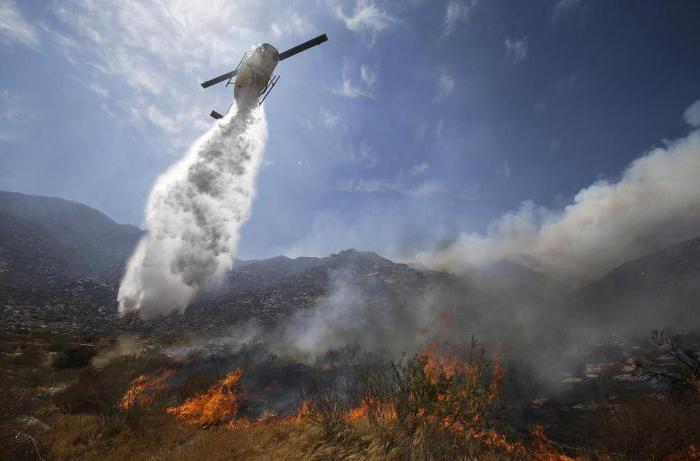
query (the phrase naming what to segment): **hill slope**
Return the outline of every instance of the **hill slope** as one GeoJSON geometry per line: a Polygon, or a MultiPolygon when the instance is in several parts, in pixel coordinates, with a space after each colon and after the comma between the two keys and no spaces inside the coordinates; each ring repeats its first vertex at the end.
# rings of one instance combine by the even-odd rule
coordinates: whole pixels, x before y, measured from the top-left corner
{"type": "MultiPolygon", "coordinates": [[[[11,192],[0,191],[0,212],[5,214],[6,226],[12,218],[18,220],[16,226],[32,227],[32,234],[40,236],[44,244],[50,245],[49,240],[54,244],[59,243],[61,248],[56,245],[56,252],[63,255],[67,251],[74,253],[78,258],[72,258],[71,265],[79,264],[72,271],[103,279],[118,279],[121,275],[126,260],[140,238],[142,231],[135,226],[118,224],[104,214],[85,205],[58,198],[29,195],[11,192]]],[[[7,240],[4,245],[12,247],[13,241],[7,240]]],[[[7,238],[17,238],[17,234],[11,233],[7,238]]]]}
{"type": "Polygon", "coordinates": [[[597,281],[579,290],[574,294],[575,302],[581,311],[612,321],[623,319],[646,324],[650,321],[658,320],[660,328],[667,319],[673,319],[677,324],[689,327],[700,327],[700,316],[697,311],[700,307],[700,237],[679,243],[669,247],[623,264],[607,274],[597,281]]]}

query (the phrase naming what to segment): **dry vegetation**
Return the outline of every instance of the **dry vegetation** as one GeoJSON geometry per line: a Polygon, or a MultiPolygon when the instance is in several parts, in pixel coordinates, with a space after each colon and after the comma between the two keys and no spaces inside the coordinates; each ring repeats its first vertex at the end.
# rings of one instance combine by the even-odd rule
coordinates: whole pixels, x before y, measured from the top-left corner
{"type": "Polygon", "coordinates": [[[590,446],[564,449],[548,439],[542,428],[534,424],[526,434],[510,430],[507,420],[506,379],[500,359],[489,357],[476,343],[457,346],[433,344],[421,354],[384,367],[356,367],[354,376],[339,386],[308,389],[295,415],[278,415],[271,412],[254,415],[247,404],[254,390],[246,389],[241,380],[247,370],[234,369],[217,378],[194,371],[177,374],[183,365],[158,354],[148,353],[115,357],[103,367],[55,368],[49,354],[53,339],[6,338],[3,342],[0,459],[107,460],[142,459],[182,460],[199,459],[293,459],[496,460],[638,459],[665,460],[699,459],[697,428],[700,422],[694,394],[643,395],[620,399],[608,399],[599,409],[598,418],[609,436],[602,440],[592,440],[590,446]],[[39,422],[20,417],[35,416],[39,422]]]}

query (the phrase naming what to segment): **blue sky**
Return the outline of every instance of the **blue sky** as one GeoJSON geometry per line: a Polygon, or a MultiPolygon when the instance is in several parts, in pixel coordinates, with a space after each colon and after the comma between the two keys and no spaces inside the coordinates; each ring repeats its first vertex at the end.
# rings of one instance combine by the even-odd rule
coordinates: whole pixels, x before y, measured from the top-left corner
{"type": "Polygon", "coordinates": [[[350,247],[376,251],[392,257],[407,257],[453,240],[461,232],[483,232],[489,224],[527,200],[554,209],[565,207],[579,190],[600,179],[616,180],[630,162],[666,140],[685,136],[690,131],[682,114],[700,95],[700,2],[559,0],[555,1],[420,0],[406,1],[354,0],[260,1],[14,1],[0,0],[0,189],[63,197],[95,206],[120,222],[140,224],[151,183],[210,125],[209,110],[226,110],[232,94],[222,86],[201,90],[199,82],[232,69],[250,45],[268,41],[282,50],[326,31],[330,41],[279,65],[280,81],[266,103],[269,138],[250,221],[244,227],[238,253],[240,258],[327,253],[350,247]]]}

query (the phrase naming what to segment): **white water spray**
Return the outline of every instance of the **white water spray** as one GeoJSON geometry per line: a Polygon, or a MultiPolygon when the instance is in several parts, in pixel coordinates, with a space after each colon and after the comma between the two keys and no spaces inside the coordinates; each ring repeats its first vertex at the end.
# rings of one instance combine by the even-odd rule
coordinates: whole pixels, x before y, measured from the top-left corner
{"type": "Polygon", "coordinates": [[[120,315],[137,310],[143,319],[184,309],[197,294],[216,285],[233,265],[241,225],[248,219],[254,192],[255,178],[267,135],[267,128],[263,108],[255,104],[245,105],[237,112],[232,110],[194,143],[185,156],[158,178],[150,194],[146,212],[147,235],[142,239],[130,259],[118,293],[120,315]]]}

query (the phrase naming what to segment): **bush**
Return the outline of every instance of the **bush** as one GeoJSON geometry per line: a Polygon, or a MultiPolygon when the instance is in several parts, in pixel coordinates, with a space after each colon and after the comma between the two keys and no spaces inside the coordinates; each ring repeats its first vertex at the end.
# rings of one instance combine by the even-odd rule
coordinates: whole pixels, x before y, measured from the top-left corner
{"type": "Polygon", "coordinates": [[[81,368],[87,366],[97,354],[95,345],[85,344],[72,347],[67,347],[56,352],[52,361],[52,366],[59,369],[66,368],[81,368]]]}
{"type": "Polygon", "coordinates": [[[118,357],[110,362],[102,369],[97,369],[91,366],[84,369],[79,373],[77,382],[70,386],[63,392],[57,395],[55,401],[56,405],[67,413],[88,413],[109,416],[117,414],[119,410],[119,404],[130,382],[139,375],[152,373],[166,368],[173,365],[169,358],[159,354],[149,354],[147,355],[118,357]]]}
{"type": "Polygon", "coordinates": [[[700,414],[697,407],[684,402],[677,401],[659,396],[646,395],[624,400],[620,402],[608,403],[602,407],[602,418],[607,437],[602,443],[604,450],[609,453],[622,456],[626,459],[648,459],[652,460],[671,459],[687,459],[683,455],[689,448],[700,445],[700,434],[697,429],[700,425],[700,414]]]}
{"type": "Polygon", "coordinates": [[[67,388],[61,393],[56,396],[55,402],[58,407],[65,412],[74,414],[83,413],[110,415],[115,412],[117,402],[124,389],[120,382],[110,381],[102,372],[91,367],[88,367],[80,372],[77,382],[67,388]]]}
{"type": "Polygon", "coordinates": [[[34,414],[36,410],[36,403],[30,390],[11,386],[11,384],[3,379],[0,385],[0,394],[4,398],[0,408],[0,459],[14,460],[31,459],[37,459],[37,454],[43,449],[34,436],[31,429],[20,421],[21,416],[34,414]]]}
{"type": "MultiPolygon", "coordinates": [[[[389,459],[458,459],[476,455],[481,459],[495,459],[503,450],[513,448],[502,438],[494,440],[494,418],[500,402],[499,389],[501,378],[500,365],[488,359],[482,348],[473,342],[454,347],[443,344],[432,345],[423,353],[385,367],[370,367],[360,376],[357,386],[345,394],[332,389],[315,397],[312,403],[312,419],[322,431],[324,453],[330,451],[337,457],[354,456],[358,458],[389,459]]],[[[515,454],[509,453],[509,459],[518,459],[515,454]]]]}

